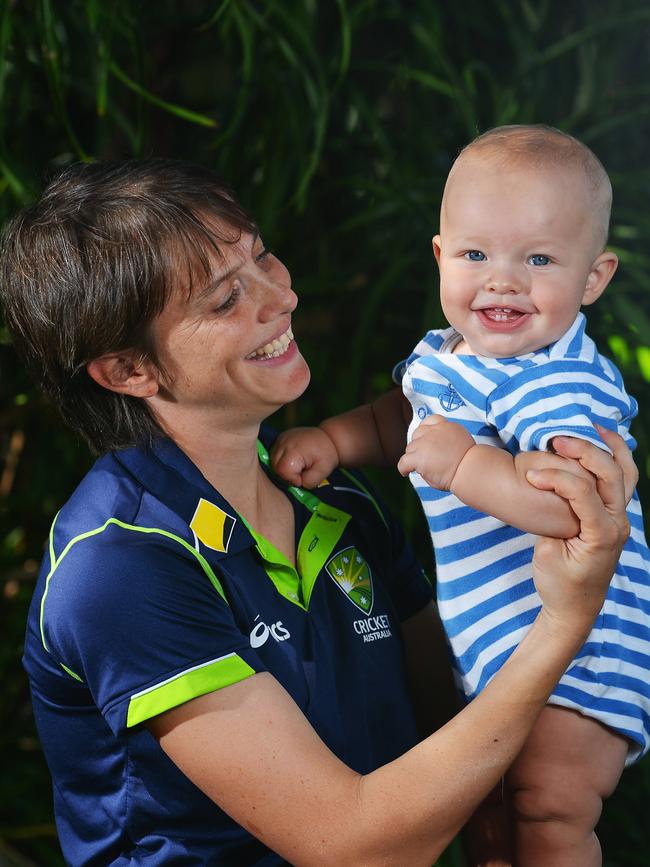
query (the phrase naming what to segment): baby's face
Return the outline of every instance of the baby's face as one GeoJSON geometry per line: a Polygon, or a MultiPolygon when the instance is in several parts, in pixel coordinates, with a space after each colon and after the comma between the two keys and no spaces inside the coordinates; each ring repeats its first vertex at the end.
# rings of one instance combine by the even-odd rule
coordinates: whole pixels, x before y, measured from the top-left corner
{"type": "Polygon", "coordinates": [[[582,304],[596,300],[614,270],[599,290],[593,293],[599,276],[593,269],[599,253],[589,193],[584,179],[565,169],[509,169],[475,157],[456,166],[447,187],[441,215],[441,234],[433,239],[434,251],[439,262],[441,300],[446,319],[465,338],[458,351],[494,357],[508,357],[533,352],[558,339],[570,326],[582,304]]]}

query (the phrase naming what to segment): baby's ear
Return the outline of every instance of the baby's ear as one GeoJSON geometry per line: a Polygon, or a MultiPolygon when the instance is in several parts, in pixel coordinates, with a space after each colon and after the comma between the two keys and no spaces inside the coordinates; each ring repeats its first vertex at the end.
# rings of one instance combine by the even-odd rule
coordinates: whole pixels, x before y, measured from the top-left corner
{"type": "Polygon", "coordinates": [[[588,276],[584,293],[582,299],[582,305],[588,305],[593,303],[600,297],[611,280],[618,266],[618,258],[615,253],[608,251],[604,251],[595,260],[592,265],[588,276]]]}
{"type": "Polygon", "coordinates": [[[432,237],[432,245],[435,258],[438,264],[440,263],[441,247],[441,239],[439,234],[432,237]]]}

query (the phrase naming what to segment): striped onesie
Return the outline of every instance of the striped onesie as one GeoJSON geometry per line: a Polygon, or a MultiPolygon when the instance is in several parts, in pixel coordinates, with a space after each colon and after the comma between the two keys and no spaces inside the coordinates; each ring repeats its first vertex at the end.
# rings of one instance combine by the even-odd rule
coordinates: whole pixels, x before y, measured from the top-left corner
{"type": "MultiPolygon", "coordinates": [[[[611,362],[598,353],[592,340],[585,333],[585,317],[580,313],[570,329],[558,341],[538,351],[520,357],[499,359],[453,354],[454,345],[462,338],[452,328],[427,332],[408,359],[394,370],[414,411],[408,438],[423,419],[432,412],[463,424],[477,442],[505,449],[514,455],[521,451],[547,449],[554,435],[576,436],[605,448],[592,424],[618,431],[632,449],[635,445],[628,428],[637,411],[636,400],[626,394],[620,373],[611,362]]],[[[531,577],[534,537],[464,505],[453,494],[431,488],[416,472],[410,477],[423,506],[436,550],[438,606],[454,655],[457,676],[466,696],[471,699],[488,683],[527,631],[541,605],[531,577]]],[[[553,693],[550,703],[574,709],[603,723],[634,741],[627,761],[638,759],[650,747],[650,554],[644,535],[640,503],[636,491],[626,511],[633,531],[622,554],[606,600],[589,637],[553,693]]]]}

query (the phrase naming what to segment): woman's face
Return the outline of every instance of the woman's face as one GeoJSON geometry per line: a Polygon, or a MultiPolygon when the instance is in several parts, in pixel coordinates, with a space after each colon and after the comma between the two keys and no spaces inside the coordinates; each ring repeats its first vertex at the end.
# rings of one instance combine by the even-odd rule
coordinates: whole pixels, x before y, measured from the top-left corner
{"type": "Polygon", "coordinates": [[[241,425],[258,423],[279,407],[301,395],[309,382],[309,370],[291,333],[291,315],[297,304],[289,273],[283,263],[267,250],[258,234],[243,234],[236,242],[221,245],[222,259],[215,254],[212,275],[201,284],[195,279],[191,294],[181,287],[175,291],[163,311],[153,324],[153,336],[162,370],[159,390],[152,400],[152,408],[172,436],[180,428],[204,424],[221,426],[234,431],[241,425]]]}

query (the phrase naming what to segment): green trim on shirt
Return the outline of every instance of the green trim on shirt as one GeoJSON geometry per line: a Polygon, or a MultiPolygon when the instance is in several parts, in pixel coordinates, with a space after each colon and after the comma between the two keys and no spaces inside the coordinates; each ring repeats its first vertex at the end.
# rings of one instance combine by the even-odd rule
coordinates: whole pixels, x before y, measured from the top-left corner
{"type": "MultiPolygon", "coordinates": [[[[41,638],[44,649],[49,652],[44,633],[44,609],[50,582],[56,569],[75,544],[86,539],[102,533],[111,525],[115,525],[130,531],[149,534],[157,534],[170,539],[178,543],[196,558],[208,578],[221,597],[227,602],[223,588],[207,560],[192,546],[182,538],[168,531],[159,528],[145,527],[140,527],[125,523],[115,518],[109,518],[103,525],[73,538],[69,541],[58,558],[54,561],[46,578],[46,586],[41,600],[40,613],[40,626],[41,638]]],[[[52,543],[50,541],[51,553],[53,553],[52,543]]]]}
{"type": "Polygon", "coordinates": [[[126,726],[131,728],[172,708],[183,704],[192,699],[209,693],[245,679],[257,672],[234,652],[217,659],[201,664],[178,674],[166,681],[133,695],[129,702],[126,726]]]}
{"type": "Polygon", "coordinates": [[[257,550],[262,558],[264,570],[282,596],[302,609],[307,610],[314,585],[318,576],[351,519],[350,515],[318,500],[314,497],[315,507],[310,518],[302,532],[298,543],[297,554],[297,569],[271,542],[255,531],[240,514],[241,519],[255,540],[257,550]]]}
{"type": "Polygon", "coordinates": [[[61,661],[59,664],[64,671],[70,676],[74,679],[83,684],[82,678],[64,664],[61,661]]]}

